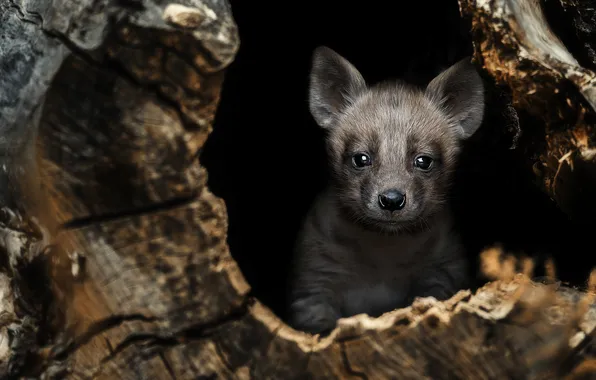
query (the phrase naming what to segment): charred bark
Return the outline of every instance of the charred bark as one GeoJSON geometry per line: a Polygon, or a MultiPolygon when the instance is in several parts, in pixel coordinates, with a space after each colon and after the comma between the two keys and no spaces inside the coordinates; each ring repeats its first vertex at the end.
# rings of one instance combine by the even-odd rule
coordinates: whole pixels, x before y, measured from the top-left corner
{"type": "MultiPolygon", "coordinates": [[[[130,1],[0,0],[0,28],[6,37],[0,43],[0,105],[6,140],[0,148],[6,158],[8,190],[5,202],[13,208],[0,215],[2,262],[0,274],[0,371],[8,377],[59,378],[272,378],[276,379],[309,378],[559,378],[572,372],[575,379],[592,372],[591,347],[596,314],[591,295],[564,287],[531,283],[522,275],[489,284],[474,294],[464,290],[445,303],[426,298],[376,319],[361,315],[343,320],[330,336],[322,339],[292,330],[249,293],[249,287],[227,249],[225,204],[206,189],[206,173],[197,158],[210,132],[226,67],[233,61],[240,41],[228,4],[223,0],[181,0],[181,5],[155,0],[130,1]]],[[[555,173],[549,162],[565,149],[574,149],[572,159],[589,161],[594,93],[593,73],[579,64],[538,21],[539,14],[529,11],[532,2],[462,2],[462,9],[474,25],[477,55],[488,73],[510,88],[516,109],[542,119],[544,139],[526,147],[542,163],[543,185],[568,210],[560,189],[552,190],[555,177],[576,175],[555,173]]],[[[572,13],[576,3],[562,1],[574,19],[583,20],[585,13],[572,13]]]]}

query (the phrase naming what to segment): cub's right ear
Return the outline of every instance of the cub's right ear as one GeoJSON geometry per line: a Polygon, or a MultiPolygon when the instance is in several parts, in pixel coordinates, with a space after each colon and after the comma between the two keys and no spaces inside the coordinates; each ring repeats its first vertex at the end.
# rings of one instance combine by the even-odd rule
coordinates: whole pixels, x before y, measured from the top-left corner
{"type": "Polygon", "coordinates": [[[344,58],[328,47],[320,46],[314,50],[310,76],[309,99],[309,107],[311,113],[318,125],[324,128],[331,127],[338,115],[354,100],[356,96],[366,88],[365,80],[355,67],[344,58]]]}

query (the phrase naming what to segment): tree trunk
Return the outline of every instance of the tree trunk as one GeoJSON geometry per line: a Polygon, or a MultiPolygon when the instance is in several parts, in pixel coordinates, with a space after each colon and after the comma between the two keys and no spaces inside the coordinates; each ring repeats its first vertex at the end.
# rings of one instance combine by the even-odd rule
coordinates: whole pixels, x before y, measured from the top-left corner
{"type": "MultiPolygon", "coordinates": [[[[362,315],[342,320],[328,338],[318,338],[292,330],[249,294],[249,288],[226,246],[226,206],[206,189],[206,173],[197,159],[210,132],[226,67],[233,61],[239,45],[238,33],[226,0],[181,0],[181,4],[165,4],[160,0],[95,1],[91,0],[0,0],[0,112],[5,139],[0,141],[4,167],[3,203],[8,206],[0,214],[0,246],[4,247],[0,278],[0,372],[14,378],[188,379],[217,378],[291,379],[296,378],[455,378],[470,379],[559,378],[573,371],[573,379],[589,375],[595,366],[590,360],[596,313],[591,296],[562,286],[534,284],[522,275],[500,279],[473,293],[463,290],[445,303],[421,298],[408,308],[394,311],[376,319],[362,315]]],[[[540,162],[541,184],[571,215],[577,212],[566,194],[591,181],[582,175],[595,173],[587,167],[593,155],[591,144],[595,100],[594,73],[579,64],[540,20],[540,11],[528,0],[515,3],[461,0],[462,13],[473,21],[477,58],[497,82],[509,87],[518,113],[543,120],[541,128],[531,131],[537,142],[524,147],[540,162]],[[586,169],[564,171],[565,161],[586,169]],[[565,188],[557,184],[565,177],[565,188]]],[[[577,2],[561,1],[571,18],[584,19],[577,2]]],[[[586,29],[577,38],[588,42],[586,29]]]]}

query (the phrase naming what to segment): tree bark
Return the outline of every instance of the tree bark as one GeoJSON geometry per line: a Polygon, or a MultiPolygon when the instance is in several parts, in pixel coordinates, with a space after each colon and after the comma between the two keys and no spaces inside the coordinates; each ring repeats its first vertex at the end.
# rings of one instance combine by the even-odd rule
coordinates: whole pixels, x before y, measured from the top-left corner
{"type": "MultiPolygon", "coordinates": [[[[3,248],[0,276],[0,372],[15,378],[183,379],[222,378],[292,379],[297,378],[460,378],[464,379],[559,378],[565,374],[577,379],[592,372],[591,346],[596,314],[591,295],[561,286],[534,284],[521,275],[494,281],[473,294],[465,289],[446,302],[420,298],[409,308],[394,311],[376,319],[362,315],[342,320],[330,336],[323,339],[292,330],[249,294],[249,287],[227,249],[225,204],[206,189],[206,173],[197,158],[210,132],[226,67],[233,61],[239,45],[238,34],[226,0],[181,0],[179,5],[158,0],[76,0],[0,0],[0,63],[0,113],[6,138],[0,145],[5,158],[5,208],[0,214],[0,244],[3,248]]],[[[593,111],[593,84],[585,79],[593,75],[556,44],[545,45],[555,51],[545,55],[542,44],[534,50],[536,32],[554,38],[536,24],[537,15],[524,12],[531,1],[519,1],[518,9],[505,2],[461,1],[463,13],[471,17],[474,26],[477,55],[488,72],[511,89],[516,109],[544,117],[545,143],[530,146],[545,165],[545,178],[554,178],[547,164],[557,150],[575,148],[580,158],[591,153],[588,119],[593,111]],[[571,125],[568,131],[555,131],[552,120],[560,111],[541,114],[557,107],[565,109],[559,119],[571,125]],[[566,135],[583,130],[587,139],[583,148],[566,135]],[[520,26],[535,25],[534,33],[521,40],[520,26]],[[532,23],[511,21],[532,14],[532,23]],[[541,81],[536,83],[526,78],[530,72],[541,81]]],[[[575,3],[562,2],[572,10],[575,3]]]]}
{"type": "Polygon", "coordinates": [[[519,148],[525,151],[528,158],[527,164],[532,166],[538,184],[573,221],[590,224],[596,208],[592,195],[596,189],[596,171],[594,165],[596,156],[594,123],[596,119],[596,23],[596,9],[591,1],[573,0],[549,1],[529,0],[520,1],[506,0],[491,1],[479,0],[459,0],[462,15],[471,21],[476,59],[497,84],[502,86],[511,94],[514,108],[518,111],[519,117],[516,121],[526,136],[519,148]],[[575,50],[572,54],[562,40],[575,50]],[[551,24],[555,25],[558,33],[553,32],[551,24]]]}

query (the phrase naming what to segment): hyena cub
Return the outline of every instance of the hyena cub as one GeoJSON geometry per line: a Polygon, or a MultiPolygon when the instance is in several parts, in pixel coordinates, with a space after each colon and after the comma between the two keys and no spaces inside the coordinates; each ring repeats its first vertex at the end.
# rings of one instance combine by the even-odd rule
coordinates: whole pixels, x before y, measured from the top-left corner
{"type": "Polygon", "coordinates": [[[358,70],[344,58],[327,47],[319,47],[314,51],[309,90],[310,111],[317,123],[328,132],[327,144],[332,172],[331,184],[316,200],[305,221],[297,243],[291,287],[290,322],[295,328],[312,333],[326,333],[335,327],[337,319],[363,313],[373,316],[407,305],[417,296],[433,296],[438,299],[446,299],[466,285],[467,266],[458,237],[452,226],[447,197],[461,142],[473,134],[482,123],[484,104],[484,90],[482,80],[469,59],[460,61],[433,79],[423,91],[399,82],[387,82],[368,87],[358,70]]]}

